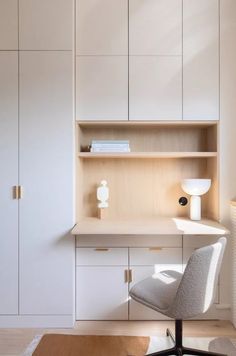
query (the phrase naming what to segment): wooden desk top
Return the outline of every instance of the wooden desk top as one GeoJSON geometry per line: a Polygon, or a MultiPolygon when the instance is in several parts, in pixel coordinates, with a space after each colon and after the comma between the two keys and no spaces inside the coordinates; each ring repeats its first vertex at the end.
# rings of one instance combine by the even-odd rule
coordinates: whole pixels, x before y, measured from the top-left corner
{"type": "Polygon", "coordinates": [[[78,222],[73,228],[71,233],[74,235],[144,235],[226,235],[230,233],[229,230],[219,223],[213,220],[203,219],[200,221],[195,221],[185,218],[154,218],[140,219],[131,219],[101,220],[97,218],[86,218],[78,222]]]}

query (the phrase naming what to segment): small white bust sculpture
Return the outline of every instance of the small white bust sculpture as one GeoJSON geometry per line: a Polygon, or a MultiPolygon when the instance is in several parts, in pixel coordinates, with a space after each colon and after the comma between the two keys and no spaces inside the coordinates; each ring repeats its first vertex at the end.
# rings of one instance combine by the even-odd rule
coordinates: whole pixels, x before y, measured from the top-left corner
{"type": "Polygon", "coordinates": [[[107,182],[106,180],[102,180],[99,187],[97,189],[97,198],[100,202],[98,204],[98,208],[102,209],[104,208],[108,208],[108,206],[109,206],[107,201],[109,198],[109,188],[107,186],[107,182]]]}

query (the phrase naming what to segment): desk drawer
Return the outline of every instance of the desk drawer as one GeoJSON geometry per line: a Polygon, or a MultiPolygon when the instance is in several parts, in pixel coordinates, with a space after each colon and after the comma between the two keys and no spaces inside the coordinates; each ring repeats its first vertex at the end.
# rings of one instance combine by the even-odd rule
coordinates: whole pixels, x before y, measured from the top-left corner
{"type": "Polygon", "coordinates": [[[104,247],[100,248],[96,247],[97,248],[76,248],[76,265],[79,266],[107,266],[105,265],[112,266],[116,265],[123,266],[127,266],[128,264],[128,248],[114,248],[104,247]]]}
{"type": "Polygon", "coordinates": [[[130,266],[152,265],[161,266],[162,271],[164,266],[165,269],[175,269],[182,271],[182,248],[167,248],[151,247],[149,248],[130,248],[130,266]]]}

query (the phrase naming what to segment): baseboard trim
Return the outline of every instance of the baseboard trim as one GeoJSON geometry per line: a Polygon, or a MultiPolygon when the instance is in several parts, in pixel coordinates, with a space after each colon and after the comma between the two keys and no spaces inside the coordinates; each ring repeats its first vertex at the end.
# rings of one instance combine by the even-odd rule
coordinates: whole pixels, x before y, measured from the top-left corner
{"type": "Polygon", "coordinates": [[[0,315],[0,328],[74,328],[75,319],[73,315],[0,315]]]}

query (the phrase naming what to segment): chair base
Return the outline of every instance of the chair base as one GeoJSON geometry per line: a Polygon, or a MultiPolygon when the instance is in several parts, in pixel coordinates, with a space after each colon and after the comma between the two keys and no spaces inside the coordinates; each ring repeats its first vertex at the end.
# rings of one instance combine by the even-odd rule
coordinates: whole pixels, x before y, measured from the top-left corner
{"type": "Polygon", "coordinates": [[[175,346],[172,348],[156,352],[146,355],[147,356],[156,356],[161,355],[165,356],[172,355],[178,355],[176,356],[183,355],[197,355],[202,356],[206,355],[219,356],[227,356],[226,354],[222,354],[206,351],[199,350],[191,348],[184,347],[182,343],[183,339],[182,334],[182,324],[183,324],[182,320],[175,320],[175,339],[169,329],[167,329],[166,334],[169,338],[170,337],[173,342],[175,346]]]}

